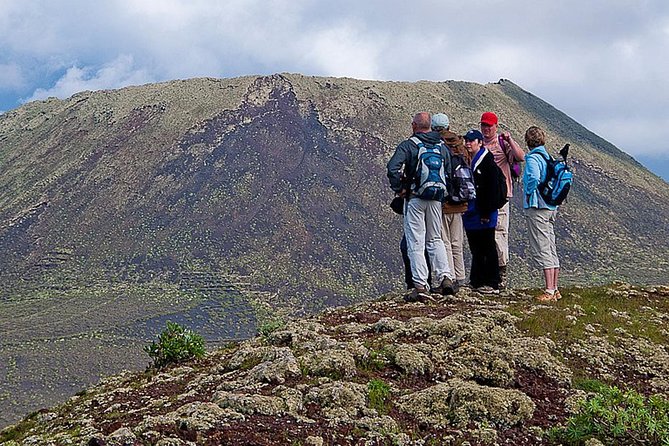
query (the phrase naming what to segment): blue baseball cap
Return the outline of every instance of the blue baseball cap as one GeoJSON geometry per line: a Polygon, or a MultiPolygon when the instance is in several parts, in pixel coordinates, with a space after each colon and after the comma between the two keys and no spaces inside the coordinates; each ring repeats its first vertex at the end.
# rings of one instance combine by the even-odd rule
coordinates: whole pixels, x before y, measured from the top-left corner
{"type": "Polygon", "coordinates": [[[464,136],[465,141],[473,141],[477,139],[480,141],[483,141],[483,137],[482,133],[478,130],[474,129],[470,129],[464,136]]]}

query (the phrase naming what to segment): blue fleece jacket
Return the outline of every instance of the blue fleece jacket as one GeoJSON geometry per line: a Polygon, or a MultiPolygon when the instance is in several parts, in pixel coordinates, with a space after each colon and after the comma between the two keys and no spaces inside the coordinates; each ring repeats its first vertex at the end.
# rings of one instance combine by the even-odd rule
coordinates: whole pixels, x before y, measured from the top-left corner
{"type": "Polygon", "coordinates": [[[524,204],[524,209],[533,208],[556,210],[557,206],[549,205],[545,203],[538,190],[539,184],[546,178],[547,170],[547,164],[541,153],[549,156],[544,146],[538,146],[530,151],[525,157],[525,164],[523,174],[524,204]]]}

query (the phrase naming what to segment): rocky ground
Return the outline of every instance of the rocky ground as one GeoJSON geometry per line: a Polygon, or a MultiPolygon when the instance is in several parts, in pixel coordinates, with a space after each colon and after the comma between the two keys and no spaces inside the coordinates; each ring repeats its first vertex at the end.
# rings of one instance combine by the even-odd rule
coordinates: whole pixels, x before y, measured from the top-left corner
{"type": "Polygon", "coordinates": [[[0,432],[0,444],[9,445],[253,445],[553,445],[547,430],[564,423],[586,393],[578,383],[593,379],[650,394],[669,396],[669,333],[665,327],[669,317],[669,287],[641,288],[619,283],[609,287],[564,289],[560,302],[542,305],[533,300],[534,291],[515,291],[491,298],[464,289],[456,296],[429,303],[405,303],[398,292],[358,306],[333,309],[310,318],[265,324],[257,337],[209,353],[205,358],[162,370],[116,375],[77,395],[59,407],[37,411],[18,424],[0,432]]]}

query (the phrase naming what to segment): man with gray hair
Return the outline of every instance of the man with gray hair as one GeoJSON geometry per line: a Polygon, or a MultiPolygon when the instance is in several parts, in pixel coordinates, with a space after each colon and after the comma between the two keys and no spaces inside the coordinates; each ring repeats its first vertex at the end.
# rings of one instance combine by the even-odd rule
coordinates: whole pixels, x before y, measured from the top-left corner
{"type": "Polygon", "coordinates": [[[431,131],[431,117],[426,111],[415,114],[412,123],[413,136],[399,144],[387,165],[387,174],[392,190],[399,196],[405,198],[404,211],[404,228],[414,284],[414,290],[406,297],[407,301],[425,301],[430,299],[428,279],[429,270],[424,254],[426,249],[433,271],[433,279],[438,282],[431,290],[445,295],[454,293],[450,270],[443,242],[441,238],[442,224],[442,200],[447,192],[446,177],[450,171],[450,154],[440,138],[440,133],[431,131]],[[409,183],[402,181],[402,170],[409,183]]]}

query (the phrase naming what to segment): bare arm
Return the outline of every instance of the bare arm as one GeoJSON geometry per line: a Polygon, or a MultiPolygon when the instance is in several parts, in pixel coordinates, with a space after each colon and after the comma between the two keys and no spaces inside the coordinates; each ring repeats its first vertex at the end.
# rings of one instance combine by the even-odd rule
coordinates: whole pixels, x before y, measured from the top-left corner
{"type": "Polygon", "coordinates": [[[512,138],[509,132],[503,132],[502,137],[509,147],[514,159],[517,161],[524,161],[525,157],[525,153],[518,143],[512,138]]]}

